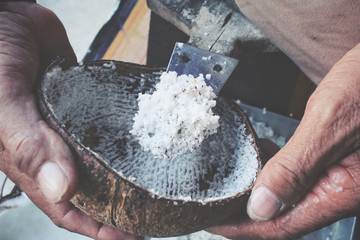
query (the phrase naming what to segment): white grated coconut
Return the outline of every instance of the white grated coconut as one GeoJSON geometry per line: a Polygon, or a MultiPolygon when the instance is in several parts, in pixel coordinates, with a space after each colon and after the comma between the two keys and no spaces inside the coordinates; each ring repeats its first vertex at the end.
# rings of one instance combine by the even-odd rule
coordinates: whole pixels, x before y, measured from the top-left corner
{"type": "Polygon", "coordinates": [[[156,157],[166,159],[176,157],[193,150],[200,145],[203,140],[210,135],[216,133],[219,126],[219,117],[213,114],[212,109],[216,104],[216,95],[211,87],[206,85],[203,74],[196,78],[191,75],[179,75],[175,72],[163,72],[153,94],[139,94],[138,101],[139,110],[134,119],[133,129],[130,132],[137,138],[144,150],[149,151],[156,157]]]}
{"type": "MultiPolygon", "coordinates": [[[[199,147],[180,156],[165,161],[156,157],[151,153],[142,148],[137,137],[129,133],[133,127],[133,119],[139,109],[137,100],[140,93],[153,93],[162,73],[144,73],[139,76],[133,75],[120,75],[110,67],[85,65],[80,67],[75,67],[63,72],[59,69],[54,69],[51,74],[47,74],[44,83],[44,87],[47,101],[52,104],[54,114],[72,135],[74,140],[83,143],[101,158],[123,178],[130,179],[136,184],[150,191],[154,198],[163,197],[175,200],[186,201],[195,201],[202,205],[212,201],[232,197],[249,188],[256,178],[259,166],[257,159],[258,155],[252,138],[248,132],[245,122],[230,102],[222,98],[216,98],[216,105],[212,110],[219,118],[219,126],[216,134],[207,137],[199,147]],[[95,79],[94,74],[102,77],[95,79]],[[71,82],[65,80],[72,78],[71,82]]],[[[186,112],[188,118],[193,113],[186,112]]]]}

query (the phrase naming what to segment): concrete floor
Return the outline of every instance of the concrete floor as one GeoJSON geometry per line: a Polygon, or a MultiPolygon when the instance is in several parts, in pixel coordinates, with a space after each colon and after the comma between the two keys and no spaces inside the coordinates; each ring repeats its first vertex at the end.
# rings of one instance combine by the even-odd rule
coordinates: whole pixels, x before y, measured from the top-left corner
{"type": "Polygon", "coordinates": [[[8,210],[7,210],[0,215],[0,239],[3,240],[62,240],[70,239],[73,240],[84,240],[91,239],[86,237],[76,234],[70,232],[64,229],[59,228],[53,224],[51,220],[42,212],[29,200],[25,200],[21,206],[8,210]]]}

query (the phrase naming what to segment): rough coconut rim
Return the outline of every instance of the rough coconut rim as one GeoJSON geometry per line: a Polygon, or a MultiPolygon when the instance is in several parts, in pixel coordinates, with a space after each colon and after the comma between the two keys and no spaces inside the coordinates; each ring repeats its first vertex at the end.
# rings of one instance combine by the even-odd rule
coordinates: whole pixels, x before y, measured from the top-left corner
{"type": "MultiPolygon", "coordinates": [[[[213,205],[218,206],[234,200],[250,193],[255,181],[259,174],[264,163],[264,155],[259,147],[260,145],[256,134],[247,117],[236,103],[226,97],[219,95],[234,107],[234,109],[244,121],[246,127],[246,131],[252,138],[254,142],[254,147],[257,154],[258,168],[254,181],[247,189],[232,196],[228,197],[206,200],[198,201],[170,198],[158,195],[152,192],[140,185],[134,183],[122,176],[116,171],[98,154],[82,144],[76,137],[68,131],[58,119],[52,109],[51,104],[47,103],[47,98],[43,91],[44,85],[43,76],[42,74],[38,84],[37,97],[42,117],[53,130],[58,133],[71,149],[75,151],[79,159],[83,160],[85,156],[90,157],[91,159],[96,161],[106,169],[115,177],[125,182],[133,189],[142,191],[150,197],[157,201],[164,202],[167,204],[178,205],[211,206],[213,205]]],[[[83,66],[97,66],[101,67],[105,63],[126,66],[135,66],[143,70],[146,70],[153,73],[164,71],[162,68],[153,68],[125,62],[109,60],[103,60],[84,63],[79,63],[71,65],[72,66],[63,67],[66,63],[66,59],[61,57],[57,57],[46,67],[44,73],[47,73],[55,67],[59,67],[64,71],[68,70],[70,67],[83,66]]]]}

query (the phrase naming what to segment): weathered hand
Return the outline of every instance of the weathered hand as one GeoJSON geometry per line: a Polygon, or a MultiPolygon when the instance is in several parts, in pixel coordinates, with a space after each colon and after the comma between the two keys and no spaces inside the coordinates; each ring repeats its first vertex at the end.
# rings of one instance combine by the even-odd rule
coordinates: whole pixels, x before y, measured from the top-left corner
{"type": "Polygon", "coordinates": [[[240,214],[222,225],[209,229],[209,231],[234,239],[293,239],[343,218],[358,215],[360,211],[360,43],[345,55],[331,70],[318,86],[308,102],[304,116],[294,135],[283,149],[278,152],[266,165],[257,179],[247,207],[248,214],[254,221],[240,214]]]}
{"type": "Polygon", "coordinates": [[[36,85],[36,81],[41,67],[48,64],[49,60],[58,55],[65,57],[71,62],[76,62],[76,58],[68,40],[64,29],[58,18],[50,11],[38,5],[24,2],[17,3],[0,3],[0,168],[8,177],[24,190],[31,200],[59,226],[97,239],[134,239],[135,237],[108,226],[104,226],[73,207],[69,200],[76,189],[76,171],[70,150],[58,135],[46,125],[39,115],[33,93],[36,85]]]}

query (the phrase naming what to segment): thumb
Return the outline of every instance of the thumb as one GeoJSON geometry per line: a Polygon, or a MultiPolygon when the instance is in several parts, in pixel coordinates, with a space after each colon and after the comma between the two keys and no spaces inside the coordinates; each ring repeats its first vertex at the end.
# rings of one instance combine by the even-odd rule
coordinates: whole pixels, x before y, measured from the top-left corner
{"type": "MultiPolygon", "coordinates": [[[[314,169],[315,163],[309,162],[305,162],[304,153],[306,148],[300,148],[298,144],[288,144],[266,163],[257,179],[247,205],[247,212],[249,217],[257,222],[266,221],[278,215],[285,209],[299,201],[300,199],[310,187],[312,183],[318,174],[318,171],[314,169]],[[292,147],[297,145],[297,147],[292,147]]],[[[298,142],[299,140],[294,138],[291,142],[298,142]]]]}
{"type": "MultiPolygon", "coordinates": [[[[320,117],[325,115],[318,112],[319,106],[327,103],[319,101],[319,97],[315,92],[308,104],[304,116],[295,133],[285,146],[272,157],[265,165],[257,179],[247,205],[247,212],[249,217],[257,222],[269,220],[296,203],[304,196],[306,192],[312,185],[321,170],[325,160],[322,156],[324,146],[319,146],[323,142],[323,130],[328,123],[327,117],[320,117]],[[317,123],[315,128],[314,122],[317,123]],[[311,103],[316,102],[316,104],[311,103]]],[[[322,109],[327,109],[324,105],[322,109]]]]}
{"type": "Polygon", "coordinates": [[[359,125],[358,104],[357,100],[359,91],[358,84],[360,73],[358,61],[352,61],[351,53],[338,62],[319,85],[308,101],[303,119],[293,136],[283,149],[267,162],[255,183],[253,190],[248,202],[247,211],[250,218],[257,221],[262,221],[271,219],[298,202],[312,186],[318,178],[323,169],[348,156],[356,149],[356,142],[359,125]]]}
{"type": "Polygon", "coordinates": [[[256,221],[263,221],[271,219],[298,202],[312,186],[315,180],[319,177],[320,173],[323,169],[341,158],[347,154],[347,149],[344,143],[344,136],[341,132],[333,128],[340,125],[335,113],[340,112],[337,108],[343,106],[339,104],[332,104],[332,101],[338,101],[334,98],[330,101],[320,85],[309,101],[303,118],[295,133],[286,145],[273,157],[266,163],[255,184],[247,206],[247,212],[250,218],[256,221]]]}
{"type": "Polygon", "coordinates": [[[74,192],[76,183],[76,177],[75,166],[71,152],[67,146],[57,134],[51,129],[47,125],[40,117],[35,108],[35,104],[31,96],[30,99],[22,99],[21,103],[17,102],[16,106],[5,107],[2,109],[1,122],[6,124],[2,125],[0,131],[1,141],[6,151],[8,156],[1,165],[1,167],[5,174],[17,184],[31,197],[36,198],[42,194],[49,201],[54,203],[68,200],[74,192]]]}
{"type": "MultiPolygon", "coordinates": [[[[320,108],[318,104],[325,104],[325,102],[314,104],[310,104],[316,100],[309,101],[304,116],[297,129],[286,145],[275,154],[268,154],[271,158],[267,161],[256,180],[247,204],[247,213],[250,218],[257,222],[265,221],[273,218],[280,214],[284,210],[298,202],[305,194],[319,174],[321,167],[321,161],[324,161],[319,150],[322,136],[322,131],[317,128],[314,129],[314,122],[327,121],[324,119],[320,121],[321,115],[315,108],[320,108]]],[[[264,144],[260,144],[265,155],[268,151],[264,144]]],[[[312,99],[319,99],[314,92],[312,99]]]]}

